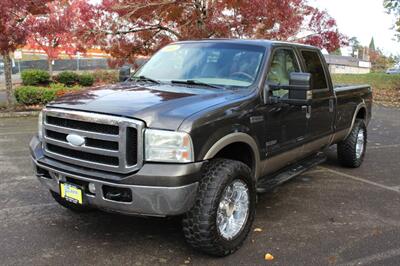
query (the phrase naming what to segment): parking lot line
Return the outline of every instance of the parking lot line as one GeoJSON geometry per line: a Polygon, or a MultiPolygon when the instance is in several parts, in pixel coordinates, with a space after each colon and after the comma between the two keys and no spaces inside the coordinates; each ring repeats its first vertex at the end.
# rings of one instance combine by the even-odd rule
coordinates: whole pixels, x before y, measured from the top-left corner
{"type": "Polygon", "coordinates": [[[400,147],[400,144],[393,144],[389,145],[384,145],[370,146],[372,145],[368,146],[368,149],[378,149],[391,148],[395,148],[400,147]]]}
{"type": "Polygon", "coordinates": [[[395,192],[400,193],[400,192],[396,187],[392,187],[381,184],[371,181],[355,176],[344,173],[329,168],[323,167],[319,167],[329,172],[342,176],[348,178],[362,182],[378,187],[395,192]]]}
{"type": "Polygon", "coordinates": [[[392,258],[398,256],[400,256],[400,248],[398,249],[393,249],[380,253],[379,253],[369,256],[359,259],[349,262],[342,264],[339,265],[343,266],[364,265],[375,263],[383,260],[392,258]]]}

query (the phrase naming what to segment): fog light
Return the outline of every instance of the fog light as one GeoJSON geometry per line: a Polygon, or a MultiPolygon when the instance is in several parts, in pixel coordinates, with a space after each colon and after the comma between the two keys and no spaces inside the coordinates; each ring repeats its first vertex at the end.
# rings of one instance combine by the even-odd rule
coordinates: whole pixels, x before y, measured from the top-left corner
{"type": "Polygon", "coordinates": [[[89,191],[93,194],[95,194],[96,190],[95,188],[95,184],[93,183],[89,183],[88,187],[89,191]]]}

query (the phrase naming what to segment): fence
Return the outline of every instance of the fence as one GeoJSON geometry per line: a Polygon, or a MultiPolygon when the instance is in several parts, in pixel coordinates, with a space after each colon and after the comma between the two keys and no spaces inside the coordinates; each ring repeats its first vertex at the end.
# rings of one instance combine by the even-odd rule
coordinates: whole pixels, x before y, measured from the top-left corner
{"type": "MultiPolygon", "coordinates": [[[[53,66],[53,71],[60,71],[71,70],[75,71],[82,70],[109,69],[108,62],[107,64],[107,59],[97,59],[82,58],[78,59],[65,59],[55,60],[53,66]]],[[[48,70],[48,60],[31,60],[21,61],[15,60],[13,66],[12,72],[15,74],[27,69],[37,69],[48,70]]]]}

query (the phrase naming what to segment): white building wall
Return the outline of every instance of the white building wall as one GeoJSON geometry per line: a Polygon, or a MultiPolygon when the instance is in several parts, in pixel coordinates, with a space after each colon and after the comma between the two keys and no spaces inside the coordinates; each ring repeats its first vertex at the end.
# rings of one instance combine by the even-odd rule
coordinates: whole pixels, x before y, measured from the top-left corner
{"type": "Polygon", "coordinates": [[[360,67],[349,66],[337,65],[329,65],[329,67],[330,73],[335,74],[365,74],[370,73],[370,68],[360,67]]]}

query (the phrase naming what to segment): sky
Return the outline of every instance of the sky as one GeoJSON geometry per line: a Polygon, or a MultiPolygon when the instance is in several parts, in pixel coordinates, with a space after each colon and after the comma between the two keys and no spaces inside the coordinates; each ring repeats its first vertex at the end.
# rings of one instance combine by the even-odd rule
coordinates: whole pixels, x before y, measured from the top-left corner
{"type": "MultiPolygon", "coordinates": [[[[386,13],[383,7],[383,0],[309,0],[310,5],[326,11],[336,20],[340,32],[346,35],[350,38],[354,36],[360,41],[361,45],[368,46],[373,36],[375,41],[375,46],[381,48],[384,53],[388,55],[392,54],[396,55],[400,55],[400,43],[394,40],[395,31],[390,29],[394,24],[395,20],[393,16],[386,13]]],[[[346,55],[349,49],[342,49],[342,53],[346,55]]]]}

